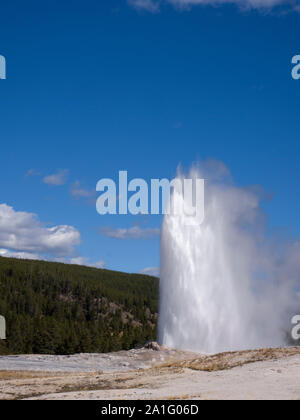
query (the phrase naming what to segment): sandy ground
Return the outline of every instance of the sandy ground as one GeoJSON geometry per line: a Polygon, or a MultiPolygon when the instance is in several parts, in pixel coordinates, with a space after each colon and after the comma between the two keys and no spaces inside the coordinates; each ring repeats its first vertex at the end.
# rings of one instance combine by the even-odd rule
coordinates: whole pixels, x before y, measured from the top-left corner
{"type": "Polygon", "coordinates": [[[215,399],[239,399],[300,400],[300,348],[285,348],[283,349],[267,349],[228,353],[210,356],[166,349],[159,351],[145,349],[101,355],[47,356],[34,356],[0,357],[0,399],[28,399],[73,400],[88,399],[92,400],[131,399],[162,399],[173,400],[196,399],[204,400],[215,399]]]}

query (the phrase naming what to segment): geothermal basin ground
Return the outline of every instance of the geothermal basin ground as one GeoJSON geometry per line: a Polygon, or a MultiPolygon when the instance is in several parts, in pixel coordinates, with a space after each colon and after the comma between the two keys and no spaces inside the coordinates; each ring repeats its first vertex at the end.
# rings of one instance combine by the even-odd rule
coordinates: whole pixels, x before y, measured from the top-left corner
{"type": "Polygon", "coordinates": [[[276,400],[300,400],[300,347],[242,351],[212,355],[205,355],[159,347],[155,349],[149,348],[106,354],[82,354],[71,356],[52,356],[42,355],[8,356],[0,357],[0,399],[5,400],[17,399],[60,400],[91,400],[136,399],[181,400],[192,399],[196,400],[239,399],[259,400],[263,399],[276,400]]]}

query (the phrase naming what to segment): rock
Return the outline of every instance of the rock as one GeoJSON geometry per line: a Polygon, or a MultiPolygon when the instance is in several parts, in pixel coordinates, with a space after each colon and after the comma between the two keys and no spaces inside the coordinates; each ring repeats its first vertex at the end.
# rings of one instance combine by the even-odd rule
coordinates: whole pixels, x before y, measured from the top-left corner
{"type": "Polygon", "coordinates": [[[147,349],[153,350],[156,351],[160,351],[161,349],[161,348],[157,342],[149,342],[145,344],[144,348],[147,349]]]}

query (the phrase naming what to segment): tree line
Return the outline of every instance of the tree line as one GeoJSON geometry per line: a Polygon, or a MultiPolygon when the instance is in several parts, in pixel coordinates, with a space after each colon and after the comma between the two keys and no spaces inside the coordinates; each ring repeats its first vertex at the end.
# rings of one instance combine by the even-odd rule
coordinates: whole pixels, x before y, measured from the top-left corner
{"type": "Polygon", "coordinates": [[[7,340],[0,340],[0,354],[71,354],[85,352],[105,352],[125,350],[141,345],[156,338],[158,303],[158,279],[150,276],[117,272],[87,267],[40,261],[22,260],[0,257],[0,314],[5,316],[7,325],[7,340]]]}

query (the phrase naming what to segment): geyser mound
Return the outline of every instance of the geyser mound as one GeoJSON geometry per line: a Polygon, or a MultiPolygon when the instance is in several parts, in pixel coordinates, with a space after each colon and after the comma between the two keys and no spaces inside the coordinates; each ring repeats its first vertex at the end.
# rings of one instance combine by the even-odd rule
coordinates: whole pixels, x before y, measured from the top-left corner
{"type": "Polygon", "coordinates": [[[300,243],[274,239],[267,228],[267,220],[260,203],[263,197],[263,189],[258,187],[242,188],[235,186],[228,171],[223,164],[216,162],[208,162],[191,170],[188,178],[205,178],[205,218],[203,223],[197,226],[188,226],[184,214],[178,216],[166,215],[163,222],[161,238],[161,264],[159,342],[173,348],[211,353],[234,350],[284,345],[292,316],[300,309],[296,291],[299,286],[300,258],[300,243]]]}

